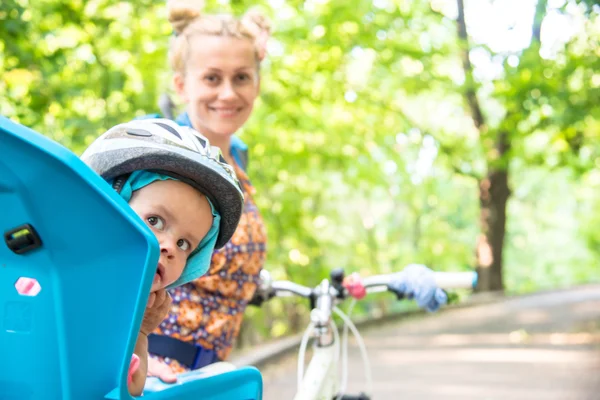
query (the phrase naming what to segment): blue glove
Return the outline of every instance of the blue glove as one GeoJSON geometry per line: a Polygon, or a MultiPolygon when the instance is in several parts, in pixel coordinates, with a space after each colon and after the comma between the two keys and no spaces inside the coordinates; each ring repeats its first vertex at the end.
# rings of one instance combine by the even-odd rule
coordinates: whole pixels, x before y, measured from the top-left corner
{"type": "Polygon", "coordinates": [[[434,312],[438,310],[440,306],[446,304],[448,299],[445,292],[436,286],[434,275],[433,271],[424,265],[418,264],[410,264],[402,271],[396,275],[393,281],[389,283],[389,287],[397,293],[403,293],[406,298],[410,299],[414,299],[419,307],[423,308],[429,312],[434,312]]]}

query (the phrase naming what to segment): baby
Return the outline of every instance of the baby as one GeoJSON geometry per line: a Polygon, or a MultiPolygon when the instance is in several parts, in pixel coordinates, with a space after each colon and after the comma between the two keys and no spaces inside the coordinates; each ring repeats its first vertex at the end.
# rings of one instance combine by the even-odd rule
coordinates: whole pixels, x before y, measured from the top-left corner
{"type": "Polygon", "coordinates": [[[138,396],[142,394],[146,378],[148,363],[148,336],[162,321],[167,314],[171,301],[166,289],[187,283],[201,276],[208,270],[212,253],[216,247],[222,247],[233,235],[241,214],[243,203],[243,196],[234,172],[224,161],[217,149],[211,147],[206,139],[192,129],[179,126],[170,120],[155,119],[151,120],[138,120],[115,126],[95,140],[82,155],[82,160],[109,182],[156,236],[160,249],[160,256],[129,370],[128,388],[131,395],[138,396]]]}

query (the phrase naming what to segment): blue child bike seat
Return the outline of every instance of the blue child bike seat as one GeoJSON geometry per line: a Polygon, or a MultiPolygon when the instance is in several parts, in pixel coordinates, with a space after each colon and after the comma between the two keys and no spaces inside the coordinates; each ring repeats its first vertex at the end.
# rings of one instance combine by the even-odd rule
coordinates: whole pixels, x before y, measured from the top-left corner
{"type": "MultiPolygon", "coordinates": [[[[143,222],[109,185],[68,149],[34,131],[0,116],[0,400],[115,399],[131,399],[127,389],[127,372],[159,256],[159,248],[155,237],[143,222]],[[21,277],[36,279],[41,289],[37,295],[21,295],[16,288],[21,277]]],[[[144,395],[144,399],[183,399],[260,400],[262,396],[261,374],[254,367],[246,367],[213,376],[203,376],[144,395]]]]}

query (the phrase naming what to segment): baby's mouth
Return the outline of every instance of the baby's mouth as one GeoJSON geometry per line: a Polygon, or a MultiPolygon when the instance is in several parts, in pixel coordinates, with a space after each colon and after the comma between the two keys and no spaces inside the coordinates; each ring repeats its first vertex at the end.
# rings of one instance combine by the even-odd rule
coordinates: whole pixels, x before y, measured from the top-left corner
{"type": "Polygon", "coordinates": [[[165,269],[162,263],[159,262],[157,268],[154,278],[153,284],[154,283],[164,282],[164,277],[165,269]]]}

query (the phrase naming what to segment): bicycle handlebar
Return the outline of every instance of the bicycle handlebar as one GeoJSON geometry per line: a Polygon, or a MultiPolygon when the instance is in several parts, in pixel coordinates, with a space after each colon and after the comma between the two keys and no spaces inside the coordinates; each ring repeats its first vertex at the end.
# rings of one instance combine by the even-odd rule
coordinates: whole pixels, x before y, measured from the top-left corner
{"type": "MultiPolygon", "coordinates": [[[[477,272],[434,272],[434,278],[437,286],[443,289],[473,289],[477,283],[477,272]]],[[[284,297],[294,295],[305,298],[310,298],[314,293],[315,289],[290,281],[275,281],[268,284],[269,297],[284,297]]],[[[386,274],[370,276],[362,279],[362,283],[369,292],[384,291],[389,289],[388,285],[396,279],[400,278],[400,273],[394,273],[390,274],[386,274]]],[[[332,287],[334,297],[338,295],[338,290],[332,287]]]]}
{"type": "MultiPolygon", "coordinates": [[[[310,325],[303,336],[300,348],[298,381],[299,388],[303,380],[304,356],[307,344],[311,336],[315,338],[315,345],[320,348],[327,348],[340,342],[339,334],[332,317],[336,313],[344,322],[344,346],[347,347],[347,327],[351,330],[359,345],[365,366],[368,384],[370,389],[371,376],[365,347],[358,331],[348,316],[337,307],[336,303],[351,296],[356,299],[363,298],[365,291],[370,292],[388,290],[393,293],[400,299],[404,297],[403,289],[392,283],[404,279],[402,272],[359,278],[352,276],[349,280],[345,280],[343,268],[330,271],[330,279],[323,279],[318,286],[312,288],[290,281],[272,281],[270,274],[267,270],[261,271],[261,281],[254,297],[250,300],[249,304],[260,306],[263,302],[273,298],[294,295],[305,298],[310,299],[310,325]],[[358,286],[359,292],[354,291],[358,286]]],[[[442,289],[474,288],[477,282],[477,274],[473,272],[434,272],[434,279],[437,286],[442,289]]],[[[335,398],[350,399],[359,399],[363,397],[339,396],[335,398]]],[[[342,378],[345,383],[347,378],[342,378]]],[[[337,360],[331,362],[337,363],[337,360]]]]}
{"type": "Polygon", "coordinates": [[[284,296],[292,294],[296,295],[301,297],[308,298],[312,295],[314,289],[289,281],[276,281],[272,283],[271,288],[275,293],[275,296],[284,296]]]}
{"type": "MultiPolygon", "coordinates": [[[[434,277],[436,285],[442,289],[473,289],[477,283],[477,272],[434,272],[434,277]]],[[[391,274],[386,274],[367,277],[362,279],[362,282],[366,289],[381,286],[387,287],[394,279],[400,278],[400,273],[393,273],[391,274]]]]}

